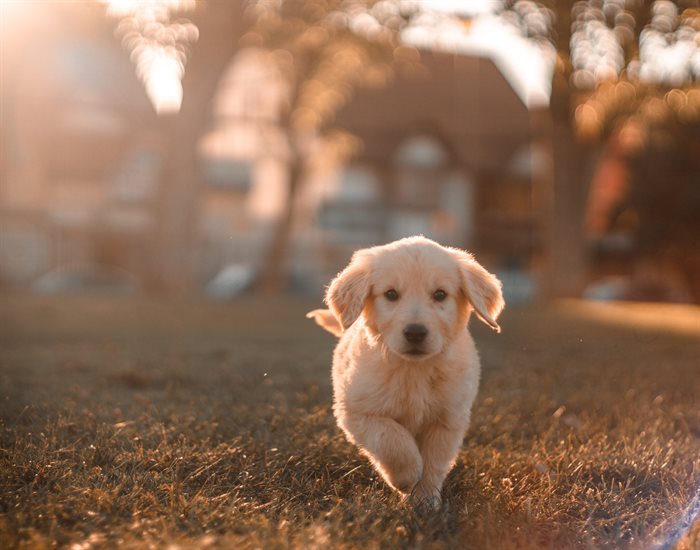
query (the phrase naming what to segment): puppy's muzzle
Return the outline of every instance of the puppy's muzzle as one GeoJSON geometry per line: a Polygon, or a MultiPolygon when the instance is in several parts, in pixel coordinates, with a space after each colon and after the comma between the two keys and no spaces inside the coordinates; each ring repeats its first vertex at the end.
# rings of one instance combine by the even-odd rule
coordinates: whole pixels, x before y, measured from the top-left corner
{"type": "Polygon", "coordinates": [[[414,345],[423,343],[426,338],[428,334],[428,329],[424,325],[420,324],[409,324],[403,331],[403,335],[407,342],[414,345]]]}

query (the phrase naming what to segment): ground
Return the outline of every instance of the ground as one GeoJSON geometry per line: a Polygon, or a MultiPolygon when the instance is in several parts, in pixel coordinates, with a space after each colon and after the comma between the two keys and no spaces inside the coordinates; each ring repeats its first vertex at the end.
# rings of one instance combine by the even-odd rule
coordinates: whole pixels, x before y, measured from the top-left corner
{"type": "Polygon", "coordinates": [[[484,363],[482,385],[459,459],[444,487],[445,507],[437,513],[421,513],[400,502],[338,430],[332,417],[329,366],[334,340],[302,315],[320,303],[247,298],[225,304],[160,301],[150,298],[69,298],[0,296],[0,548],[67,546],[77,550],[104,546],[195,548],[348,548],[352,547],[465,548],[700,548],[700,483],[700,308],[690,306],[598,305],[571,302],[539,307],[508,307],[502,318],[502,334],[491,333],[472,318],[471,326],[484,363]]]}

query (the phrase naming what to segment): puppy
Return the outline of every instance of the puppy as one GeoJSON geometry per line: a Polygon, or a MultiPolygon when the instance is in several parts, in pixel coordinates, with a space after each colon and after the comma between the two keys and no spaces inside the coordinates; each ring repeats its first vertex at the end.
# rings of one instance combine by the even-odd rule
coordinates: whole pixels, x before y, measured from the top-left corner
{"type": "Polygon", "coordinates": [[[349,264],[329,285],[324,299],[330,310],[316,310],[306,314],[328,331],[341,337],[334,352],[332,372],[335,418],[349,440],[358,446],[389,485],[401,493],[434,508],[440,506],[442,485],[455,460],[470,420],[470,410],[477,392],[480,375],[480,360],[466,324],[472,311],[494,330],[501,331],[496,321],[504,306],[500,281],[487,271],[466,252],[442,246],[424,237],[410,237],[385,245],[357,251],[349,264]]]}

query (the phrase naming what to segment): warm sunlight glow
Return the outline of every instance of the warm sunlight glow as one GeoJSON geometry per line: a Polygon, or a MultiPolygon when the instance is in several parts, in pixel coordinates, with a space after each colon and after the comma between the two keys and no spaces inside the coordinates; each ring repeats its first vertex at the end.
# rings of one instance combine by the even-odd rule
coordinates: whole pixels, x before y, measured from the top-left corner
{"type": "Polygon", "coordinates": [[[158,114],[179,111],[182,101],[183,93],[181,81],[183,69],[181,64],[162,50],[155,50],[145,62],[145,72],[143,78],[147,93],[158,114]]]}
{"type": "MultiPolygon", "coordinates": [[[[680,86],[687,82],[700,77],[700,30],[697,19],[692,14],[685,18],[680,17],[677,6],[673,2],[666,0],[657,0],[652,6],[652,18],[650,24],[640,35],[640,78],[644,81],[661,82],[675,86],[680,86]]],[[[685,13],[691,13],[690,9],[685,13]]]]}
{"type": "Polygon", "coordinates": [[[491,58],[525,105],[531,108],[545,106],[549,103],[552,73],[554,66],[554,51],[542,45],[538,45],[524,36],[514,27],[495,14],[486,13],[475,18],[467,27],[457,19],[434,12],[427,12],[403,32],[402,39],[407,43],[420,48],[429,48],[491,58]]]}
{"type": "Polygon", "coordinates": [[[26,0],[0,0],[0,29],[4,32],[11,28],[15,28],[19,20],[26,18],[30,15],[30,10],[35,7],[26,0]]]}
{"type": "Polygon", "coordinates": [[[194,8],[195,0],[103,0],[108,6],[108,10],[111,15],[119,16],[138,15],[159,13],[178,10],[188,10],[194,8]]]}
{"type": "Polygon", "coordinates": [[[121,19],[117,31],[122,37],[125,47],[130,50],[132,59],[136,65],[136,70],[157,113],[162,114],[178,112],[181,106],[183,95],[181,80],[184,74],[188,45],[198,39],[198,30],[191,22],[179,19],[175,22],[171,22],[173,12],[181,12],[191,10],[195,4],[194,0],[103,0],[108,6],[108,14],[121,19]]]}

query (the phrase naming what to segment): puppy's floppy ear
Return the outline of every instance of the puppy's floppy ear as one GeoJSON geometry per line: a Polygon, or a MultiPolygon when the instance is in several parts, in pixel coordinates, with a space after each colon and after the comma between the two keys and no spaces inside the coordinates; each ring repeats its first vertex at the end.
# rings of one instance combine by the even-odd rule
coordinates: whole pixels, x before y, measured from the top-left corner
{"type": "Polygon", "coordinates": [[[495,322],[505,305],[501,289],[502,285],[496,276],[490,273],[474,259],[472,255],[457,249],[451,249],[457,260],[461,271],[463,290],[479,318],[497,332],[500,332],[500,326],[495,322]]]}
{"type": "Polygon", "coordinates": [[[364,307],[364,302],[370,290],[369,283],[369,254],[364,249],[355,253],[349,265],[333,279],[328,288],[325,297],[325,302],[344,330],[350,327],[361,314],[364,307]]]}

